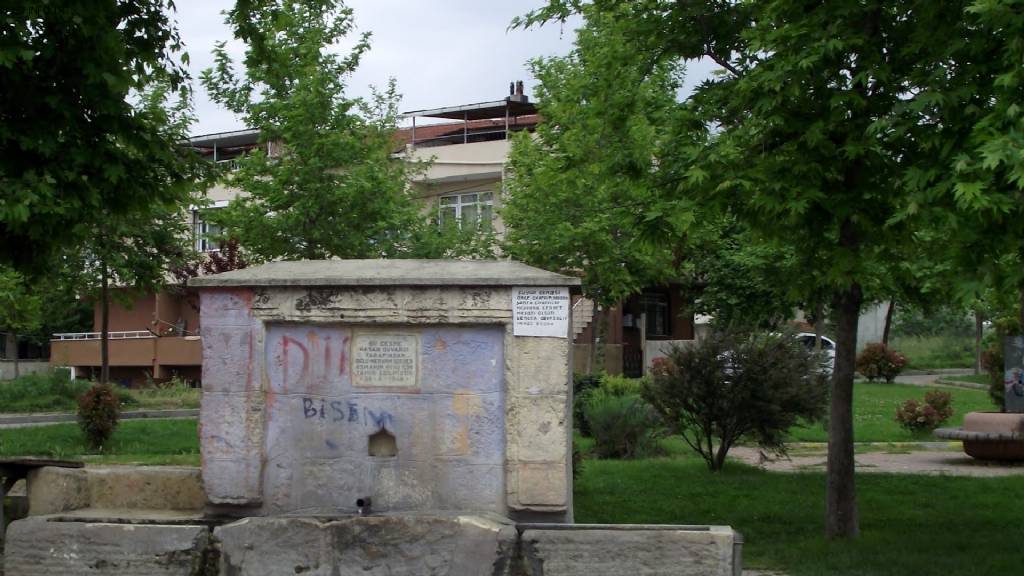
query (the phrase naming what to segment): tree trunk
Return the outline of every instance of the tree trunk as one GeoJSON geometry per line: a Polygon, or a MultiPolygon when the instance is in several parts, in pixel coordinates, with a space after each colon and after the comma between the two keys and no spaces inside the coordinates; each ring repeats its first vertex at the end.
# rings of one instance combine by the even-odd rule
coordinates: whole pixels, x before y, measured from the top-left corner
{"type": "Polygon", "coordinates": [[[723,438],[720,443],[714,459],[713,471],[721,471],[724,467],[724,463],[726,459],[727,453],[730,447],[726,441],[723,438]]]}
{"type": "Polygon", "coordinates": [[[887,347],[888,347],[894,309],[894,300],[890,300],[889,303],[886,315],[885,320],[882,338],[882,343],[887,347]]]}
{"type": "Polygon", "coordinates": [[[597,355],[597,345],[598,313],[598,305],[596,300],[592,300],[592,316],[589,328],[590,328],[590,352],[587,363],[587,373],[590,374],[594,373],[594,368],[596,365],[597,355]]]}
{"type": "Polygon", "coordinates": [[[829,427],[825,532],[828,538],[852,538],[859,535],[859,529],[855,485],[853,419],[853,385],[855,366],[857,329],[863,296],[860,285],[855,283],[848,288],[836,291],[834,295],[834,308],[838,318],[835,366],[833,375],[829,427]]]}
{"type": "Polygon", "coordinates": [[[14,345],[13,364],[14,374],[14,378],[18,378],[20,375],[19,356],[19,352],[18,333],[14,332],[13,337],[14,345]]]}
{"type": "Polygon", "coordinates": [[[981,344],[983,333],[983,317],[981,312],[977,308],[974,312],[975,320],[975,355],[974,374],[977,375],[981,373],[981,361],[982,351],[981,344]]]}
{"type": "Polygon", "coordinates": [[[100,384],[107,384],[109,381],[109,358],[108,347],[109,325],[109,271],[106,262],[101,263],[101,361],[100,384]]]}
{"type": "Polygon", "coordinates": [[[822,340],[821,340],[823,329],[823,304],[819,302],[814,305],[814,330],[815,342],[814,347],[815,353],[820,353],[822,348],[822,340]]]}
{"type": "Polygon", "coordinates": [[[1020,309],[1019,323],[1018,330],[1018,334],[1024,335],[1024,285],[1020,289],[1020,303],[1019,301],[1020,309]]]}

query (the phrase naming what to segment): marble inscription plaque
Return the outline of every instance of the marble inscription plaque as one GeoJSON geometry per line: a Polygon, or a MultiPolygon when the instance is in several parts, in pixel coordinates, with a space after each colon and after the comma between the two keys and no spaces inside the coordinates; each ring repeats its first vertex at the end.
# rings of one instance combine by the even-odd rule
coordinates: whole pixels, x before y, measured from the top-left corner
{"type": "Polygon", "coordinates": [[[418,382],[419,336],[411,334],[374,333],[355,334],[352,346],[352,369],[353,383],[355,387],[377,388],[381,387],[392,388],[417,388],[418,382]]]}

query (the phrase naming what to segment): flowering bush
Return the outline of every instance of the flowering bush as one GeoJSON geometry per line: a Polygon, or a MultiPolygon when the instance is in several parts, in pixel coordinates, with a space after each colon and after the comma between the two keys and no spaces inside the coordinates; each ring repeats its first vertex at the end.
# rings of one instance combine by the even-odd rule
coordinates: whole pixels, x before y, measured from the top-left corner
{"type": "Polygon", "coordinates": [[[113,388],[108,384],[95,384],[83,392],[78,400],[78,418],[79,424],[85,435],[87,442],[91,448],[100,449],[106,445],[118,424],[120,414],[118,397],[113,388]]]}
{"type": "Polygon", "coordinates": [[[931,431],[944,422],[954,414],[954,410],[951,406],[952,397],[950,393],[935,390],[927,392],[923,403],[915,399],[907,400],[897,409],[896,420],[902,427],[912,432],[931,431]]]}
{"type": "Polygon", "coordinates": [[[907,358],[903,355],[890,349],[882,343],[868,343],[856,359],[856,370],[871,382],[882,377],[889,384],[903,369],[907,364],[907,358]]]}

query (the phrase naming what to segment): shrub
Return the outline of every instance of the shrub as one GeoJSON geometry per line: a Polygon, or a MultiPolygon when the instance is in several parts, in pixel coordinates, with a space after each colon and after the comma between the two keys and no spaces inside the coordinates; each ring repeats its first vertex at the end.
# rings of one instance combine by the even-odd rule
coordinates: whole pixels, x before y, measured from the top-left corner
{"type": "Polygon", "coordinates": [[[587,437],[591,436],[589,427],[584,416],[584,408],[591,391],[599,386],[601,382],[601,374],[579,374],[574,376],[573,417],[574,426],[579,430],[580,434],[587,437]]]}
{"type": "Polygon", "coordinates": [[[828,397],[827,377],[818,370],[820,360],[814,352],[807,349],[790,334],[745,336],[731,333],[715,332],[699,343],[686,347],[674,346],[664,360],[653,364],[653,378],[644,389],[644,396],[669,425],[673,427],[690,447],[702,456],[712,471],[721,470],[730,447],[743,437],[748,437],[764,449],[783,452],[785,432],[800,421],[813,422],[823,418],[828,397]]]}
{"type": "Polygon", "coordinates": [[[575,481],[583,471],[584,463],[584,458],[583,453],[579,446],[574,441],[572,449],[572,479],[575,481]]]}
{"type": "Polygon", "coordinates": [[[1005,369],[1003,343],[1004,336],[998,332],[992,332],[983,338],[983,351],[981,357],[982,368],[988,373],[989,379],[988,395],[994,404],[1001,410],[1005,410],[1005,369]]]}
{"type": "Polygon", "coordinates": [[[856,359],[856,370],[870,381],[882,378],[889,384],[903,369],[907,363],[906,357],[901,354],[890,349],[882,343],[868,343],[856,359]]]}
{"type": "Polygon", "coordinates": [[[630,378],[622,376],[605,374],[601,378],[599,386],[602,390],[611,395],[618,396],[634,395],[639,396],[642,392],[644,379],[638,378],[630,378]]]}
{"type": "Polygon", "coordinates": [[[951,406],[952,396],[949,392],[934,390],[926,393],[923,403],[913,399],[905,401],[896,411],[896,421],[904,428],[912,432],[930,431],[939,426],[955,413],[951,406]]]}
{"type": "Polygon", "coordinates": [[[118,397],[113,388],[108,384],[95,384],[84,392],[78,399],[78,416],[79,424],[85,434],[87,442],[92,449],[100,449],[105,446],[115,430],[119,420],[120,404],[118,397]]]}
{"type": "Polygon", "coordinates": [[[574,376],[574,424],[582,436],[592,437],[591,429],[585,417],[585,407],[596,391],[601,390],[602,395],[621,396],[629,395],[640,396],[643,386],[643,379],[628,378],[623,376],[604,374],[587,374],[574,376]]]}
{"type": "Polygon", "coordinates": [[[608,393],[599,388],[591,392],[584,406],[584,418],[588,425],[595,442],[594,451],[597,456],[603,458],[634,458],[652,455],[657,451],[658,440],[663,434],[662,426],[657,413],[638,395],[631,394],[619,396],[608,393]]]}

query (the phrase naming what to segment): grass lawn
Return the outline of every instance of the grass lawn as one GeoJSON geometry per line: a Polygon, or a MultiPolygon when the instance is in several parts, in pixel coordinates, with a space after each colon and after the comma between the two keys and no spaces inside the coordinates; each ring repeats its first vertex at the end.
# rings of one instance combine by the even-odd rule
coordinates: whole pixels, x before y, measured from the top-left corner
{"type": "MultiPolygon", "coordinates": [[[[934,437],[930,433],[914,434],[901,428],[895,421],[895,413],[898,405],[904,401],[913,398],[922,399],[927,390],[938,389],[949,392],[953,395],[952,405],[956,413],[943,426],[959,426],[967,412],[996,410],[986,391],[952,387],[937,387],[933,388],[896,384],[857,382],[854,388],[854,436],[856,442],[900,442],[933,441],[934,437]]],[[[801,442],[827,442],[827,433],[823,422],[804,428],[790,429],[790,440],[801,442]]]]}
{"type": "Polygon", "coordinates": [[[61,424],[33,427],[0,429],[0,457],[26,456],[30,455],[74,459],[83,459],[91,463],[113,463],[199,465],[199,453],[197,423],[195,419],[165,419],[125,421],[120,423],[108,448],[101,453],[95,453],[86,447],[82,433],[76,424],[61,424]]]}
{"type": "Polygon", "coordinates": [[[1014,543],[1024,539],[1024,477],[1000,478],[970,478],[873,474],[857,476],[861,538],[853,542],[828,542],[822,536],[825,490],[823,473],[784,474],[767,472],[730,462],[722,473],[711,474],[698,457],[671,452],[672,458],[633,461],[587,460],[575,486],[575,518],[577,522],[618,523],[719,524],[731,525],[745,536],[744,565],[749,568],[776,569],[795,576],[823,574],[889,575],[1020,574],[1022,558],[1014,543]]]}
{"type": "Polygon", "coordinates": [[[944,376],[943,379],[952,381],[967,382],[986,385],[986,386],[990,384],[990,376],[986,373],[982,373],[976,375],[972,374],[966,375],[956,375],[944,376]]]}
{"type": "MultiPolygon", "coordinates": [[[[65,412],[75,412],[77,408],[77,397],[92,384],[88,381],[82,380],[69,381],[65,374],[47,373],[27,375],[9,382],[0,382],[0,413],[65,412]]],[[[133,389],[115,388],[122,403],[122,410],[198,408],[199,404],[200,391],[183,383],[175,383],[170,385],[141,389],[133,389]]]]}
{"type": "Polygon", "coordinates": [[[925,370],[934,369],[961,368],[972,368],[974,364],[974,337],[938,336],[907,336],[905,337],[894,337],[890,342],[890,347],[903,354],[907,357],[908,361],[907,369],[925,370]]]}

